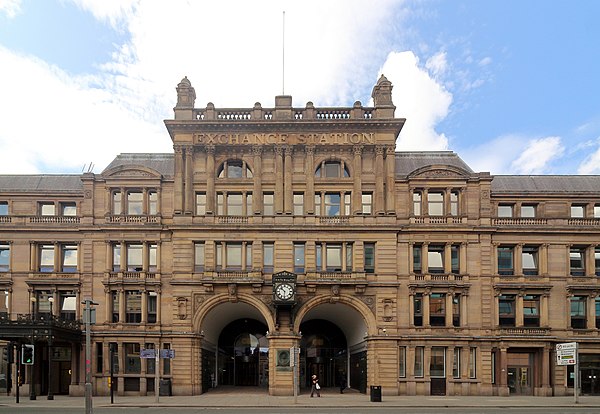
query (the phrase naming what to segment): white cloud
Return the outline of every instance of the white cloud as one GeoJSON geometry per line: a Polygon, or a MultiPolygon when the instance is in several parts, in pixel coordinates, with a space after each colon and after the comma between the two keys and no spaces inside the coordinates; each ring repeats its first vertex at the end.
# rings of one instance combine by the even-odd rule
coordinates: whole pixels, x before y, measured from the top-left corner
{"type": "Polygon", "coordinates": [[[486,66],[492,63],[492,58],[488,56],[489,57],[485,57],[478,62],[479,66],[486,66]]]}
{"type": "Polygon", "coordinates": [[[396,116],[407,119],[397,143],[397,150],[417,150],[421,151],[436,150],[445,150],[448,146],[448,140],[445,134],[436,132],[434,127],[447,116],[452,99],[452,95],[441,85],[429,76],[426,70],[419,67],[419,60],[411,51],[390,53],[381,71],[394,85],[393,94],[393,100],[396,107],[396,116]]]}
{"type": "Polygon", "coordinates": [[[587,156],[584,160],[579,166],[578,170],[578,174],[600,174],[600,139],[599,137],[596,144],[598,148],[591,154],[587,156]]]}
{"type": "Polygon", "coordinates": [[[518,174],[540,174],[547,173],[550,162],[561,157],[564,152],[564,147],[562,146],[560,137],[555,136],[530,140],[519,157],[511,163],[511,168],[518,174]]]}
{"type": "Polygon", "coordinates": [[[425,66],[436,78],[442,75],[446,72],[447,66],[446,52],[438,52],[427,60],[425,66]]]}
{"type": "Polygon", "coordinates": [[[269,0],[258,4],[246,1],[197,2],[187,1],[156,2],[133,0],[71,0],[74,4],[115,28],[127,32],[127,43],[118,46],[111,60],[100,66],[97,72],[75,77],[32,56],[18,54],[0,46],[0,61],[2,65],[0,112],[6,116],[0,126],[0,173],[65,172],[82,169],[83,164],[93,162],[97,173],[120,152],[172,152],[172,145],[162,121],[171,117],[176,98],[175,86],[186,74],[196,89],[196,107],[204,107],[210,100],[218,107],[251,107],[259,100],[265,107],[273,105],[274,96],[282,93],[282,11],[286,12],[285,93],[293,96],[295,106],[303,106],[309,100],[318,106],[341,105],[351,106],[361,93],[372,90],[379,64],[375,57],[382,53],[385,37],[381,32],[391,30],[387,20],[398,17],[389,11],[403,0],[388,0],[372,8],[362,0],[310,1],[305,2],[269,0]]]}
{"type": "Polygon", "coordinates": [[[21,0],[0,0],[0,13],[4,13],[7,17],[12,18],[16,17],[21,11],[21,0]]]}
{"type": "Polygon", "coordinates": [[[552,172],[552,162],[558,160],[565,153],[560,137],[552,137],[534,138],[516,134],[501,136],[490,141],[486,141],[480,146],[461,150],[460,155],[474,171],[488,171],[494,174],[543,174],[552,172]]]}

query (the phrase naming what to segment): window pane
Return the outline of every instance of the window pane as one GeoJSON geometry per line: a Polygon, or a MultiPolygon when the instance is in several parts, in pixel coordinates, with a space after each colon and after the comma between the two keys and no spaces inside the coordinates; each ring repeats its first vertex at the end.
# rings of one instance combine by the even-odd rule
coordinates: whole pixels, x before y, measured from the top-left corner
{"type": "Polygon", "coordinates": [[[501,275],[511,275],[514,273],[513,256],[513,247],[498,247],[497,251],[498,257],[498,273],[501,275]]]}
{"type": "Polygon", "coordinates": [[[8,244],[4,243],[0,244],[0,271],[7,271],[9,270],[10,260],[10,245],[8,244]]]}
{"type": "Polygon", "coordinates": [[[149,214],[151,215],[155,215],[157,214],[158,202],[158,195],[156,191],[150,191],[152,192],[148,192],[149,206],[149,214]]]}
{"type": "Polygon", "coordinates": [[[228,193],[227,196],[227,215],[232,216],[240,216],[243,214],[242,203],[242,194],[228,193]]]}
{"type": "Polygon", "coordinates": [[[421,209],[421,193],[417,192],[413,192],[413,213],[415,216],[419,216],[422,214],[421,209]]]}
{"type": "Polygon", "coordinates": [[[413,248],[413,269],[414,273],[421,273],[422,269],[422,259],[421,261],[422,250],[421,246],[414,245],[413,248]]]}
{"type": "Polygon", "coordinates": [[[406,377],[406,347],[399,347],[399,377],[406,377]]]}
{"type": "Polygon", "coordinates": [[[8,215],[8,203],[6,202],[0,202],[0,216],[4,216],[8,215]]]}
{"type": "Polygon", "coordinates": [[[242,244],[227,243],[226,248],[226,261],[227,259],[226,268],[232,268],[241,269],[242,263],[242,244]]]}
{"type": "Polygon", "coordinates": [[[157,269],[157,245],[155,244],[149,244],[148,247],[148,263],[149,267],[147,270],[151,272],[155,272],[157,269]]]}
{"type": "Polygon", "coordinates": [[[140,345],[139,343],[138,343],[124,343],[125,357],[125,374],[139,374],[141,371],[140,345]]]}
{"type": "Polygon", "coordinates": [[[523,246],[522,259],[523,275],[538,275],[538,251],[537,247],[533,247],[523,246]]]}
{"type": "Polygon", "coordinates": [[[127,270],[131,272],[136,271],[138,272],[143,270],[143,264],[142,253],[143,249],[141,244],[132,244],[127,246],[127,270]]]}
{"type": "Polygon", "coordinates": [[[263,207],[264,215],[269,216],[275,215],[274,214],[274,195],[271,193],[266,193],[264,194],[263,195],[263,207]]]}
{"type": "Polygon", "coordinates": [[[573,276],[585,276],[584,259],[585,250],[581,248],[570,248],[570,274],[573,276]]]}
{"type": "Polygon", "coordinates": [[[42,203],[40,207],[42,216],[51,216],[55,215],[55,205],[52,203],[42,203]]]}
{"type": "Polygon", "coordinates": [[[339,162],[326,162],[325,165],[325,176],[329,178],[337,178],[341,176],[340,171],[340,167],[341,167],[339,162]]]}
{"type": "Polygon", "coordinates": [[[584,216],[585,211],[584,210],[584,206],[578,205],[575,205],[571,206],[571,217],[574,218],[583,218],[584,216]]]}
{"type": "Polygon", "coordinates": [[[305,267],[305,244],[295,243],[294,246],[294,271],[297,273],[304,273],[305,267]]]}
{"type": "Polygon", "coordinates": [[[340,194],[327,193],[325,196],[325,216],[336,216],[340,215],[340,194]]]}
{"type": "Polygon", "coordinates": [[[432,216],[440,216],[444,214],[444,210],[443,205],[444,201],[444,197],[442,193],[428,193],[427,198],[428,196],[428,214],[432,216]]]}
{"type": "MultiPolygon", "coordinates": [[[[600,218],[600,204],[596,204],[594,207],[594,218],[600,218]]],[[[1,210],[1,205],[0,207],[0,212],[1,210]]]]}
{"type": "Polygon", "coordinates": [[[227,162],[227,177],[230,178],[241,178],[242,176],[242,161],[232,160],[227,162]]]}
{"type": "Polygon", "coordinates": [[[498,217],[513,217],[513,206],[511,205],[499,205],[498,208],[498,217]]]}
{"type": "Polygon", "coordinates": [[[415,377],[423,377],[423,370],[424,348],[422,347],[416,347],[415,350],[414,372],[415,377]]]}
{"type": "Polygon", "coordinates": [[[127,203],[128,203],[127,207],[128,209],[127,214],[132,215],[139,215],[143,214],[143,193],[139,192],[129,192],[127,195],[127,203]]]}
{"type": "Polygon", "coordinates": [[[40,245],[40,272],[54,272],[54,245],[40,245]]]}
{"type": "Polygon", "coordinates": [[[263,271],[267,273],[269,273],[273,272],[274,260],[274,244],[272,243],[263,243],[263,271]]]}
{"type": "Polygon", "coordinates": [[[454,348],[453,368],[452,372],[453,378],[460,378],[460,360],[461,348],[459,347],[454,348]]]}
{"type": "Polygon", "coordinates": [[[460,272],[460,246],[458,245],[452,245],[451,248],[451,272],[454,274],[459,274],[460,272]]]}
{"type": "Polygon", "coordinates": [[[63,255],[62,272],[76,272],[78,264],[78,250],[76,245],[66,245],[62,247],[63,251],[63,255]]]}
{"type": "Polygon", "coordinates": [[[342,245],[326,245],[326,258],[327,262],[326,266],[328,271],[341,271],[342,267],[342,245]]]}
{"type": "Polygon", "coordinates": [[[114,244],[113,247],[113,271],[117,272],[120,271],[121,257],[121,245],[119,244],[114,244]]]}
{"type": "Polygon", "coordinates": [[[118,191],[113,193],[113,214],[121,214],[122,210],[121,201],[121,192],[118,191]]]}
{"type": "Polygon", "coordinates": [[[366,273],[374,273],[375,267],[375,243],[364,243],[364,268],[366,273]]]}
{"type": "Polygon", "coordinates": [[[299,193],[295,193],[293,196],[293,214],[297,216],[300,216],[304,214],[304,194],[299,193]]]}
{"type": "Polygon", "coordinates": [[[370,193],[363,193],[362,196],[362,213],[365,214],[372,214],[372,194],[370,193]]]}
{"type": "Polygon", "coordinates": [[[458,199],[458,192],[451,192],[450,195],[450,214],[453,216],[457,216],[459,211],[458,206],[459,208],[458,199]]]}
{"type": "Polygon", "coordinates": [[[204,270],[205,262],[205,244],[203,243],[195,243],[195,257],[194,261],[195,271],[202,271],[204,270]]]}
{"type": "Polygon", "coordinates": [[[62,215],[65,216],[76,216],[76,204],[72,203],[65,203],[63,204],[62,205],[62,215]]]}
{"type": "Polygon", "coordinates": [[[444,250],[444,246],[434,246],[430,245],[428,251],[428,263],[429,269],[427,270],[431,273],[444,273],[444,255],[443,257],[444,250]]]}
{"type": "Polygon", "coordinates": [[[445,378],[445,348],[441,347],[431,347],[430,372],[430,376],[432,377],[445,378]]]}
{"type": "Polygon", "coordinates": [[[531,218],[536,216],[535,206],[531,205],[522,205],[521,208],[521,217],[528,218],[528,217],[531,218]]]}

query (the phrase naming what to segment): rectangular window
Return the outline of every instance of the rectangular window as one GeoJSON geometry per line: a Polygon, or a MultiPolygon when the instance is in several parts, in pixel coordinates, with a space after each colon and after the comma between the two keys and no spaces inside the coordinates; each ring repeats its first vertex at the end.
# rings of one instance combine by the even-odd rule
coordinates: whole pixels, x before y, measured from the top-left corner
{"type": "Polygon", "coordinates": [[[242,270],[242,243],[226,243],[226,269],[235,270],[242,270]]]}
{"type": "MultiPolygon", "coordinates": [[[[594,218],[600,218],[600,204],[595,204],[594,207],[594,218]]],[[[1,212],[1,207],[0,210],[1,212]]]]}
{"type": "Polygon", "coordinates": [[[150,323],[156,323],[157,321],[157,304],[158,306],[157,299],[158,297],[156,292],[152,291],[148,291],[147,304],[147,322],[150,323]]]}
{"type": "Polygon", "coordinates": [[[62,272],[69,273],[73,273],[77,272],[78,268],[78,245],[61,245],[62,255],[62,272]]]}
{"type": "Polygon", "coordinates": [[[399,377],[403,378],[406,377],[406,347],[400,345],[399,350],[399,377]]]}
{"type": "Polygon", "coordinates": [[[361,200],[362,206],[361,210],[362,214],[367,215],[371,215],[372,213],[372,193],[363,193],[362,196],[361,200]]]}
{"type": "Polygon", "coordinates": [[[324,197],[325,213],[326,216],[337,216],[341,215],[341,199],[339,193],[326,193],[324,197]]]}
{"type": "Polygon", "coordinates": [[[143,215],[143,192],[136,192],[132,191],[127,193],[127,215],[143,215]]]}
{"type": "Polygon", "coordinates": [[[597,329],[600,329],[600,297],[596,297],[595,300],[595,325],[597,329]]]}
{"type": "Polygon", "coordinates": [[[127,271],[132,272],[141,272],[143,269],[143,248],[142,244],[129,244],[126,246],[127,254],[127,271]]]}
{"type": "Polygon", "coordinates": [[[121,244],[119,243],[115,243],[117,244],[113,244],[112,249],[113,255],[112,253],[113,270],[114,272],[118,272],[122,269],[120,268],[121,260],[121,244]]]}
{"type": "Polygon", "coordinates": [[[496,384],[496,355],[497,355],[495,351],[491,352],[491,382],[492,384],[496,384]]]}
{"type": "Polygon", "coordinates": [[[72,321],[76,320],[76,310],[77,308],[76,293],[72,291],[59,291],[59,302],[60,318],[64,320],[68,320],[72,321]]]}
{"type": "Polygon", "coordinates": [[[112,322],[115,323],[119,322],[119,313],[120,295],[119,291],[114,290],[111,292],[112,304],[112,322]]]}
{"type": "Polygon", "coordinates": [[[263,242],[263,272],[268,273],[273,273],[274,267],[274,243],[270,242],[263,242]]]}
{"type": "Polygon", "coordinates": [[[126,303],[126,323],[140,323],[141,321],[142,310],[141,303],[141,292],[136,290],[134,291],[125,291],[126,303]]]}
{"type": "Polygon", "coordinates": [[[264,193],[263,196],[263,215],[268,216],[273,216],[275,211],[274,206],[274,194],[272,193],[264,193]]]}
{"type": "Polygon", "coordinates": [[[231,216],[243,216],[243,195],[240,193],[227,193],[227,204],[226,209],[227,207],[226,215],[231,216]]]}
{"type": "Polygon", "coordinates": [[[305,273],[305,243],[294,243],[294,273],[305,273]]]}
{"type": "Polygon", "coordinates": [[[585,206],[583,205],[572,205],[570,209],[570,217],[573,218],[584,218],[585,216],[585,206]]]}
{"type": "Polygon", "coordinates": [[[451,247],[451,273],[454,274],[460,274],[460,245],[454,243],[451,247]]]}
{"type": "Polygon", "coordinates": [[[113,374],[118,374],[119,372],[119,348],[118,343],[114,342],[110,342],[112,343],[109,343],[109,349],[112,367],[113,367],[113,374]]]}
{"type": "Polygon", "coordinates": [[[576,329],[587,329],[587,314],[586,310],[587,304],[587,296],[571,296],[570,306],[571,328],[576,329]]]}
{"type": "Polygon", "coordinates": [[[342,245],[338,244],[326,244],[326,271],[342,271],[342,245]]]}
{"type": "Polygon", "coordinates": [[[423,377],[424,375],[424,347],[415,347],[414,371],[414,376],[417,377],[423,377]]]}
{"type": "Polygon", "coordinates": [[[206,215],[206,205],[207,201],[206,197],[206,193],[196,193],[196,215],[206,215]]]}
{"type": "Polygon", "coordinates": [[[461,295],[459,294],[454,294],[453,299],[453,305],[452,314],[453,326],[456,327],[460,327],[461,321],[461,295]]]}
{"type": "Polygon", "coordinates": [[[56,211],[55,204],[53,203],[40,203],[40,214],[43,216],[52,216],[56,215],[56,211]]]}
{"type": "Polygon", "coordinates": [[[521,205],[520,217],[525,218],[535,218],[536,216],[536,206],[534,205],[521,205]]]}
{"type": "Polygon", "coordinates": [[[55,248],[54,250],[54,245],[48,244],[44,244],[39,246],[40,261],[39,272],[54,272],[54,259],[55,253],[54,255],[55,248]]]}
{"type": "Polygon", "coordinates": [[[431,293],[430,296],[429,311],[430,309],[430,326],[445,326],[446,310],[446,295],[443,293],[431,293]]]}
{"type": "Polygon", "coordinates": [[[248,216],[252,216],[253,214],[253,194],[251,193],[246,193],[246,200],[245,198],[246,206],[246,210],[245,215],[248,216]]]}
{"type": "Polygon", "coordinates": [[[76,203],[68,203],[64,202],[66,203],[61,203],[61,215],[64,216],[76,216],[77,212],[76,203]]]}
{"type": "Polygon", "coordinates": [[[431,192],[427,194],[428,204],[428,214],[431,216],[444,216],[444,194],[440,192],[431,192]]]}
{"type": "Polygon", "coordinates": [[[422,214],[422,197],[420,192],[414,192],[413,195],[413,212],[414,216],[421,216],[422,214]]]}
{"type": "MultiPolygon", "coordinates": [[[[149,374],[155,374],[155,358],[144,358],[146,362],[146,373],[149,374]]],[[[155,344],[153,343],[146,343],[145,345],[145,349],[155,349],[155,344]]]]}
{"type": "Polygon", "coordinates": [[[516,322],[515,303],[515,295],[500,295],[498,299],[499,317],[499,327],[514,327],[516,322]]]}
{"type": "Polygon", "coordinates": [[[450,193],[450,215],[454,216],[458,216],[459,212],[459,193],[455,191],[454,191],[450,193]]]}
{"type": "Polygon", "coordinates": [[[8,214],[8,202],[3,202],[5,201],[1,202],[0,203],[0,216],[7,216],[8,214]]]}
{"type": "Polygon", "coordinates": [[[300,216],[304,215],[304,194],[302,193],[294,193],[293,196],[293,215],[296,216],[300,216]]]}
{"type": "Polygon", "coordinates": [[[477,348],[472,346],[469,350],[469,378],[473,379],[476,378],[477,356],[477,348]]]}
{"type": "Polygon", "coordinates": [[[540,327],[540,295],[525,295],[523,298],[523,307],[524,327],[540,327]]]}
{"type": "Polygon", "coordinates": [[[595,272],[596,277],[597,276],[600,276],[600,247],[596,247],[594,251],[595,272]]]}
{"type": "Polygon", "coordinates": [[[375,243],[364,243],[364,269],[366,273],[375,273],[375,243]]]}
{"type": "Polygon", "coordinates": [[[453,363],[452,374],[453,378],[458,379],[460,378],[461,374],[460,375],[461,356],[461,352],[462,348],[458,347],[454,347],[453,363]]]}
{"type": "Polygon", "coordinates": [[[499,275],[514,275],[513,246],[501,246],[497,248],[498,272],[499,275]]]}
{"type": "Polygon", "coordinates": [[[0,272],[8,272],[10,268],[10,245],[7,243],[0,243],[0,272]]]}
{"type": "Polygon", "coordinates": [[[116,191],[112,193],[112,212],[113,214],[118,215],[122,213],[122,196],[120,191],[116,191]]]}
{"type": "Polygon", "coordinates": [[[3,317],[8,318],[9,295],[9,293],[5,287],[4,289],[0,289],[0,317],[3,317]]]}
{"type": "Polygon", "coordinates": [[[413,272],[416,274],[421,274],[422,272],[422,246],[420,245],[413,245],[413,272]]]}
{"type": "Polygon", "coordinates": [[[322,202],[321,195],[317,193],[315,195],[314,202],[315,210],[315,214],[316,216],[320,216],[321,214],[321,200],[322,202]]]}
{"type": "Polygon", "coordinates": [[[147,271],[152,273],[157,272],[157,255],[158,253],[157,244],[149,244],[147,245],[148,253],[148,267],[147,271]]]}
{"type": "Polygon", "coordinates": [[[522,267],[524,275],[539,275],[538,258],[538,246],[524,246],[522,250],[522,267]]]}
{"type": "Polygon", "coordinates": [[[158,193],[155,191],[152,191],[148,192],[148,208],[149,206],[148,214],[151,215],[156,215],[158,212],[158,193]]]}
{"type": "MultiPolygon", "coordinates": [[[[171,369],[170,371],[171,366],[170,362],[170,358],[162,358],[163,362],[163,374],[166,375],[170,375],[171,373],[171,369]]],[[[163,343],[163,349],[171,349],[171,347],[169,343],[165,343],[164,345],[163,343]]]]}
{"type": "Polygon", "coordinates": [[[252,249],[252,243],[246,243],[245,246],[246,253],[245,270],[250,271],[252,270],[252,256],[253,258],[252,249]]]}
{"type": "Polygon", "coordinates": [[[585,276],[585,248],[577,247],[571,247],[570,250],[570,276],[585,276]]]}
{"type": "Polygon", "coordinates": [[[123,345],[125,352],[125,374],[137,374],[141,373],[141,367],[140,348],[141,348],[139,343],[124,343],[123,345]]]}
{"type": "Polygon", "coordinates": [[[430,370],[430,377],[435,378],[445,378],[445,347],[431,347],[430,370]]]}
{"type": "Polygon", "coordinates": [[[96,373],[101,374],[103,371],[103,343],[101,342],[97,342],[96,345],[96,373]]]}
{"type": "Polygon", "coordinates": [[[498,213],[497,213],[499,218],[508,218],[513,217],[513,205],[511,204],[499,204],[498,207],[498,213]]]}
{"type": "Polygon", "coordinates": [[[318,271],[321,271],[322,269],[322,250],[323,252],[322,245],[320,244],[316,244],[315,247],[315,253],[316,267],[318,271]]]}
{"type": "Polygon", "coordinates": [[[445,246],[441,245],[429,245],[428,252],[428,272],[431,274],[440,274],[445,272],[444,264],[444,254],[445,246]]]}
{"type": "Polygon", "coordinates": [[[203,272],[205,268],[205,242],[199,242],[194,244],[194,272],[203,272]]]}
{"type": "Polygon", "coordinates": [[[416,293],[413,298],[414,312],[413,320],[414,326],[423,326],[423,297],[422,293],[416,293]]]}

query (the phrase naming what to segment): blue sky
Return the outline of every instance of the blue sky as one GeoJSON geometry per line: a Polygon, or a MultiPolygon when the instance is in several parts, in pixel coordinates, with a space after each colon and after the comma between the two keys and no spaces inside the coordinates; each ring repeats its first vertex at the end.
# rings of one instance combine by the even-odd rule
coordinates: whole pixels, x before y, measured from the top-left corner
{"type": "Polygon", "coordinates": [[[176,84],[187,75],[196,90],[198,108],[211,101],[218,107],[252,107],[258,100],[265,107],[273,105],[275,94],[292,94],[294,105],[302,108],[309,100],[317,106],[351,106],[357,100],[368,106],[372,87],[382,72],[394,85],[393,97],[397,116],[408,118],[398,141],[397,150],[455,150],[474,170],[502,174],[600,174],[600,27],[595,20],[600,16],[600,2],[592,0],[567,1],[557,0],[349,0],[307,1],[269,0],[247,1],[31,0],[0,0],[0,173],[77,173],[91,168],[98,173],[120,152],[172,152],[172,145],[162,120],[172,118],[176,84]],[[282,21],[285,12],[285,87],[282,83],[282,21]]]}

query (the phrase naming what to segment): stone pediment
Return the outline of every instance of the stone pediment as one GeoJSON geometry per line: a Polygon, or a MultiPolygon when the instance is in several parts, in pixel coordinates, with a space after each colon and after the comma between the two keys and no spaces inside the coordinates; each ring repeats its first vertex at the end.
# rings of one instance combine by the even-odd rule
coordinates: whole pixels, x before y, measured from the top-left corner
{"type": "Polygon", "coordinates": [[[465,180],[469,178],[470,174],[466,171],[462,169],[453,166],[439,165],[432,165],[430,166],[422,167],[412,172],[408,177],[412,179],[416,178],[421,179],[456,179],[465,180]]]}
{"type": "Polygon", "coordinates": [[[159,179],[161,178],[161,174],[155,170],[144,166],[120,166],[104,171],[102,175],[106,178],[148,178],[159,179]]]}

